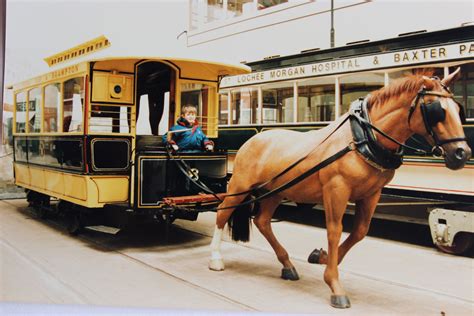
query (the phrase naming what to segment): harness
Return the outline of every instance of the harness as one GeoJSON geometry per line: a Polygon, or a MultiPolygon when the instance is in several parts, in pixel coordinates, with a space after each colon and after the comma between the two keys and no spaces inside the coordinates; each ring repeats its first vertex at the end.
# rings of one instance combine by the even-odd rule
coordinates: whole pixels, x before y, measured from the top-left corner
{"type": "Polygon", "coordinates": [[[349,112],[350,118],[351,129],[353,137],[353,141],[359,154],[364,157],[365,161],[372,166],[380,170],[395,169],[399,168],[403,161],[403,148],[402,146],[395,152],[388,150],[380,145],[376,140],[368,112],[367,107],[367,102],[370,96],[369,94],[367,97],[359,99],[351,103],[349,112]]]}
{"type": "MultiPolygon", "coordinates": [[[[452,98],[459,107],[461,122],[465,122],[464,110],[461,104],[455,101],[452,94],[446,86],[441,83],[447,93],[440,93],[426,90],[424,86],[418,93],[410,107],[408,118],[409,127],[411,118],[419,102],[426,130],[433,138],[436,144],[430,152],[401,143],[372,124],[368,112],[367,105],[370,95],[359,99],[351,103],[348,116],[320,143],[306,155],[295,162],[271,179],[249,190],[224,196],[235,196],[253,193],[258,196],[252,198],[237,205],[194,211],[215,211],[249,205],[284,191],[337,160],[349,152],[354,150],[363,157],[366,163],[381,171],[394,170],[400,167],[403,162],[403,152],[405,148],[410,149],[421,155],[442,155],[444,151],[441,146],[447,143],[467,140],[465,136],[441,140],[432,129],[436,124],[445,120],[446,112],[441,105],[440,98],[452,98]],[[353,141],[345,147],[295,178],[270,191],[264,190],[265,186],[285,174],[308,157],[316,148],[323,143],[348,120],[350,120],[353,141]],[[373,130],[400,146],[397,151],[387,150],[378,143],[374,134],[373,130]],[[434,95],[440,97],[431,103],[425,104],[424,95],[434,95]]],[[[214,195],[218,200],[223,201],[204,184],[194,177],[193,182],[205,191],[214,195]]],[[[194,173],[181,167],[186,164],[181,163],[180,170],[187,176],[191,178],[194,173]]],[[[178,161],[172,157],[172,151],[168,149],[168,155],[179,165],[178,161]]]]}

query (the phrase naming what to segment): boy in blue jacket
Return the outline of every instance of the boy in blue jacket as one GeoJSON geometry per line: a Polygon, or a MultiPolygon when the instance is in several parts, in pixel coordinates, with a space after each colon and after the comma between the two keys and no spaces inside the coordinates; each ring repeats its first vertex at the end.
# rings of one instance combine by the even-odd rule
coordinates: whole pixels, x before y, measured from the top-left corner
{"type": "Polygon", "coordinates": [[[174,151],[185,151],[189,152],[206,150],[207,151],[212,151],[214,147],[214,143],[206,137],[196,119],[197,109],[194,105],[186,105],[181,108],[181,117],[177,120],[177,124],[172,127],[169,132],[163,135],[163,142],[167,145],[171,145],[174,151]]]}

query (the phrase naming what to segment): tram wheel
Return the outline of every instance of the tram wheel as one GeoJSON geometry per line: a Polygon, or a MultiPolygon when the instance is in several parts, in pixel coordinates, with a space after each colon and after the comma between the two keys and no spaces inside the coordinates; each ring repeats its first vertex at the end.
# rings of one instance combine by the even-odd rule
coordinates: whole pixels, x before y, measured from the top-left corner
{"type": "Polygon", "coordinates": [[[67,230],[70,235],[77,235],[81,232],[84,227],[83,223],[82,222],[81,217],[79,213],[74,213],[76,214],[69,214],[67,217],[67,230]]]}
{"type": "Polygon", "coordinates": [[[474,242],[474,235],[472,234],[462,232],[455,235],[452,246],[450,246],[436,245],[439,250],[446,253],[456,255],[460,255],[465,253],[473,246],[474,242]]]}

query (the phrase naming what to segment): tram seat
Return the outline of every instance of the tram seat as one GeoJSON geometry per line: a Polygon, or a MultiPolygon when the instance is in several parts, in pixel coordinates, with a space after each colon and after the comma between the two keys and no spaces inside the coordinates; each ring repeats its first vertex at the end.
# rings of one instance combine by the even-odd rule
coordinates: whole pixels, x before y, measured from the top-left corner
{"type": "Polygon", "coordinates": [[[164,150],[165,146],[162,140],[162,136],[150,135],[137,135],[136,142],[136,150],[137,152],[142,151],[164,150]]]}

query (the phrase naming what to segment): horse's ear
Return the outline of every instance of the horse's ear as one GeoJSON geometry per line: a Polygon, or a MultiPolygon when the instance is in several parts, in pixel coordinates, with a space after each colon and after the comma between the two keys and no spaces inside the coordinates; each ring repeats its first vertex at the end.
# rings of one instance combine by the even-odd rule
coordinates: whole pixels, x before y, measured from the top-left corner
{"type": "Polygon", "coordinates": [[[450,74],[441,81],[445,86],[449,86],[457,80],[458,80],[461,74],[460,72],[461,68],[459,66],[454,72],[450,74]]]}

